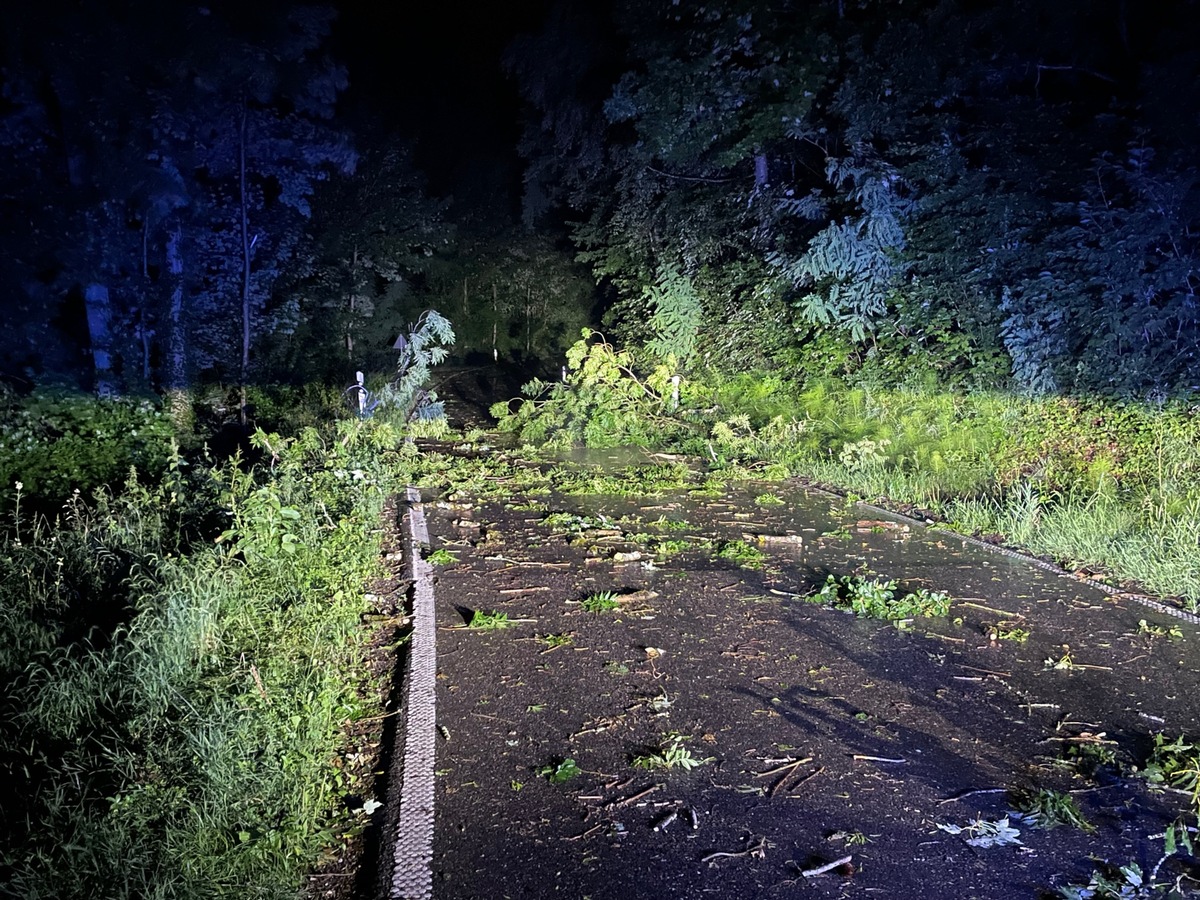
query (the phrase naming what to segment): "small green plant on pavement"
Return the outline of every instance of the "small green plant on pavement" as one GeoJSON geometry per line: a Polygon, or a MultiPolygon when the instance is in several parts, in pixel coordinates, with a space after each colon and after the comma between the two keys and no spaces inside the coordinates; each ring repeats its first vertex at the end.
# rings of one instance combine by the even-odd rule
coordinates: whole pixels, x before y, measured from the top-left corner
{"type": "Polygon", "coordinates": [[[682,769],[687,772],[704,764],[710,760],[695,757],[683,742],[689,739],[675,731],[664,736],[658,747],[645,753],[635,755],[632,760],[632,765],[636,768],[651,770],[667,770],[682,769]]]}
{"type": "Polygon", "coordinates": [[[744,540],[734,540],[721,543],[716,555],[720,559],[735,563],[742,568],[755,569],[761,568],[767,558],[765,554],[744,540]]]}
{"type": "Polygon", "coordinates": [[[1025,643],[1030,636],[1030,630],[1014,622],[1005,620],[994,623],[986,623],[983,627],[983,632],[991,642],[1007,641],[1017,643],[1025,643]]]}
{"type": "Polygon", "coordinates": [[[573,758],[567,757],[555,763],[539,767],[536,771],[539,776],[547,778],[551,784],[562,784],[579,775],[582,771],[573,758]]]}
{"type": "Polygon", "coordinates": [[[1147,875],[1137,863],[1120,866],[1107,864],[1102,868],[1095,869],[1086,885],[1071,884],[1060,888],[1059,893],[1067,900],[1151,900],[1156,897],[1165,900],[1181,900],[1186,896],[1194,896],[1195,890],[1185,892],[1182,886],[1185,876],[1179,876],[1172,882],[1159,883],[1158,878],[1159,872],[1166,861],[1180,851],[1194,857],[1195,851],[1192,836],[1194,829],[1177,820],[1161,835],[1164,839],[1163,853],[1147,875]]]}
{"type": "Polygon", "coordinates": [[[785,505],[785,501],[776,494],[768,492],[757,496],[754,501],[756,505],[763,507],[777,507],[785,505]]]}
{"type": "Polygon", "coordinates": [[[1190,799],[1190,814],[1200,815],[1200,747],[1181,735],[1171,742],[1160,732],[1153,736],[1153,748],[1149,759],[1140,773],[1153,786],[1173,789],[1188,794],[1190,799]]]}
{"type": "Polygon", "coordinates": [[[1151,625],[1145,618],[1139,621],[1138,633],[1144,635],[1151,637],[1167,637],[1173,639],[1183,639],[1183,634],[1182,629],[1176,625],[1170,625],[1166,626],[1158,625],[1151,625]]]}
{"type": "Polygon", "coordinates": [[[516,624],[505,612],[485,612],[481,610],[475,610],[468,624],[469,629],[481,631],[493,631],[511,627],[516,624]]]}
{"type": "Polygon", "coordinates": [[[1034,790],[1019,790],[1010,792],[1010,800],[1016,810],[1024,821],[1045,829],[1051,829],[1061,825],[1068,825],[1090,834],[1095,831],[1095,827],[1085,819],[1074,798],[1067,794],[1049,789],[1036,789],[1034,790]]]}
{"type": "Polygon", "coordinates": [[[589,613],[602,613],[611,611],[617,609],[620,605],[615,592],[611,591],[605,591],[591,595],[583,600],[581,603],[582,608],[589,613]]]}
{"type": "Polygon", "coordinates": [[[442,548],[440,548],[428,554],[427,561],[434,565],[445,565],[457,562],[457,558],[453,554],[453,553],[442,548]]]}
{"type": "Polygon", "coordinates": [[[885,619],[894,621],[920,617],[939,617],[947,615],[952,601],[947,594],[924,589],[898,594],[898,583],[894,580],[873,579],[855,575],[839,577],[830,574],[821,589],[810,598],[811,602],[820,603],[852,612],[859,617],[885,619]]]}

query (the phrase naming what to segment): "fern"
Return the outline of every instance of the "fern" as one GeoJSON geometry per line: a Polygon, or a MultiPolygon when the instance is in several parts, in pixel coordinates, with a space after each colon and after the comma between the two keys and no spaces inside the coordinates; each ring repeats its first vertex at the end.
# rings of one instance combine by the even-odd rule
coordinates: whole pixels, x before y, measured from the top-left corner
{"type": "MultiPolygon", "coordinates": [[[[779,250],[767,257],[801,293],[797,304],[803,318],[813,325],[834,326],[849,333],[852,340],[861,342],[887,311],[887,297],[899,274],[895,259],[906,245],[902,221],[913,205],[901,196],[902,183],[894,170],[880,164],[844,159],[829,159],[825,173],[833,187],[857,208],[857,214],[830,223],[810,239],[806,251],[794,258],[779,250]]],[[[819,209],[814,199],[785,205],[785,211],[807,217],[819,209]]]]}

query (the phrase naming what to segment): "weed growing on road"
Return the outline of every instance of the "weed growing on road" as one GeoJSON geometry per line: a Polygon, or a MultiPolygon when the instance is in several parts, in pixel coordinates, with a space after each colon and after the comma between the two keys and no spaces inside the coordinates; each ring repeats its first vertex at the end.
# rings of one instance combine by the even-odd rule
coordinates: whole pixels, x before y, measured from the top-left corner
{"type": "Polygon", "coordinates": [[[1025,821],[1045,829],[1051,829],[1060,825],[1068,825],[1090,834],[1095,831],[1095,827],[1085,819],[1074,798],[1067,794],[1049,789],[1037,789],[1035,790],[1017,790],[1010,792],[1009,798],[1015,809],[1025,821]]]}
{"type": "Polygon", "coordinates": [[[756,505],[763,507],[778,507],[784,505],[784,501],[776,494],[768,492],[757,496],[754,501],[756,505]]]}
{"type": "Polygon", "coordinates": [[[1171,857],[1181,850],[1191,857],[1195,855],[1191,828],[1180,822],[1174,822],[1160,837],[1164,838],[1163,852],[1148,874],[1144,874],[1140,866],[1134,863],[1120,867],[1107,863],[1100,869],[1095,869],[1086,885],[1073,884],[1060,888],[1060,894],[1067,900],[1147,900],[1158,897],[1170,900],[1190,895],[1184,892],[1181,883],[1186,876],[1178,876],[1174,882],[1159,883],[1157,879],[1162,866],[1171,857]]]}
{"type": "Polygon", "coordinates": [[[663,515],[648,524],[657,528],[670,531],[685,531],[692,527],[691,524],[686,521],[670,519],[663,515]]]}
{"type": "Polygon", "coordinates": [[[514,626],[517,622],[511,621],[506,612],[485,612],[481,610],[475,610],[468,625],[469,629],[480,631],[493,631],[514,626]]]}
{"type": "Polygon", "coordinates": [[[567,757],[558,762],[539,767],[536,771],[539,776],[547,778],[551,784],[562,784],[582,773],[574,758],[567,757]]]}
{"type": "Polygon", "coordinates": [[[591,595],[583,600],[581,603],[582,608],[588,612],[597,614],[614,610],[620,607],[616,592],[610,591],[605,591],[591,595]]]}
{"type": "Polygon", "coordinates": [[[1110,743],[1087,742],[1068,745],[1065,750],[1065,763],[1078,773],[1087,777],[1095,777],[1100,769],[1106,769],[1116,772],[1122,772],[1124,768],[1118,760],[1116,748],[1110,743]]]}
{"type": "Polygon", "coordinates": [[[571,634],[567,633],[559,633],[557,634],[548,634],[538,637],[538,641],[544,645],[549,650],[564,646],[570,645],[573,639],[571,634]]]}
{"type": "Polygon", "coordinates": [[[1146,619],[1139,620],[1138,634],[1146,635],[1150,637],[1167,637],[1173,639],[1183,639],[1183,634],[1182,629],[1176,625],[1162,626],[1149,624],[1146,619]]]}
{"type": "Polygon", "coordinates": [[[829,575],[822,589],[809,600],[852,612],[858,616],[896,621],[919,617],[940,617],[948,614],[952,599],[945,593],[929,591],[923,588],[898,595],[896,580],[873,579],[862,576],[837,576],[829,575]]]}
{"type": "Polygon", "coordinates": [[[1139,866],[1135,863],[1107,872],[1095,869],[1087,885],[1070,885],[1059,888],[1060,895],[1068,900],[1134,900],[1152,897],[1160,893],[1166,886],[1155,887],[1147,883],[1139,866]]]}
{"type": "Polygon", "coordinates": [[[1030,631],[1013,622],[1005,620],[994,623],[986,623],[983,627],[983,632],[991,642],[1007,641],[1018,643],[1025,643],[1030,636],[1030,631]]]}
{"type": "Polygon", "coordinates": [[[742,568],[753,569],[761,568],[767,558],[765,554],[744,540],[733,540],[720,543],[716,556],[720,559],[735,563],[742,568]]]}
{"type": "Polygon", "coordinates": [[[632,760],[632,765],[636,768],[651,770],[668,770],[681,769],[689,771],[707,763],[709,759],[697,758],[683,744],[688,738],[676,732],[666,734],[658,747],[642,754],[635,755],[632,760]]]}
{"type": "Polygon", "coordinates": [[[1200,747],[1181,736],[1170,742],[1161,732],[1153,736],[1154,745],[1149,759],[1140,774],[1153,786],[1167,787],[1190,794],[1191,812],[1200,815],[1200,747]]]}
{"type": "Polygon", "coordinates": [[[1047,658],[1044,662],[1044,668],[1065,671],[1069,671],[1074,670],[1077,666],[1073,659],[1069,645],[1062,645],[1062,655],[1056,659],[1052,656],[1047,658]]]}
{"type": "Polygon", "coordinates": [[[434,565],[447,565],[457,562],[457,557],[449,551],[440,548],[428,554],[425,560],[434,565]]]}
{"type": "Polygon", "coordinates": [[[614,524],[604,517],[591,517],[560,511],[550,513],[543,517],[542,524],[555,531],[576,535],[589,530],[604,528],[615,528],[614,524]]]}
{"type": "Polygon", "coordinates": [[[656,542],[654,546],[655,557],[661,560],[670,558],[686,551],[695,545],[691,541],[683,540],[670,539],[656,542]]]}

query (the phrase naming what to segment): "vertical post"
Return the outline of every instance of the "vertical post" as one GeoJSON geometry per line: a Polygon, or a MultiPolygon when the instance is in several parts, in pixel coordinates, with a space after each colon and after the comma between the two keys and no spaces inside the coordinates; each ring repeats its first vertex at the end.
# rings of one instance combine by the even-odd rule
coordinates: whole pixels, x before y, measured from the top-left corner
{"type": "Polygon", "coordinates": [[[242,312],[242,338],[240,374],[240,407],[239,420],[242,425],[246,424],[247,387],[251,330],[251,243],[249,235],[248,214],[249,195],[248,195],[246,149],[248,125],[248,105],[244,96],[241,102],[238,143],[240,230],[242,253],[242,279],[241,290],[242,312]]]}
{"type": "Polygon", "coordinates": [[[366,391],[364,383],[364,373],[361,371],[356,371],[356,381],[358,388],[357,392],[358,404],[358,410],[360,418],[365,418],[366,414],[366,391]]]}

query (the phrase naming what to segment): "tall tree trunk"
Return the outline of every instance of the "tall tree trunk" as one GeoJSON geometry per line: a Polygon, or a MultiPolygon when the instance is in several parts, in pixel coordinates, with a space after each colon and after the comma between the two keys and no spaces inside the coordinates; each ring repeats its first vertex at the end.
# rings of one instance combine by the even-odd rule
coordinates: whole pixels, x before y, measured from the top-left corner
{"type": "Polygon", "coordinates": [[[97,395],[103,397],[114,396],[117,392],[112,368],[111,345],[111,306],[108,286],[94,282],[87,285],[85,289],[86,315],[94,367],[94,387],[97,395]]]}
{"type": "Polygon", "coordinates": [[[165,386],[168,414],[179,433],[190,432],[192,421],[192,407],[187,381],[187,341],[184,314],[184,290],[182,245],[182,226],[176,221],[168,233],[166,247],[167,272],[169,277],[170,301],[168,320],[168,342],[165,377],[165,386]]]}
{"type": "Polygon", "coordinates": [[[248,200],[246,166],[246,151],[248,120],[248,109],[246,99],[242,98],[239,132],[239,196],[242,251],[242,281],[241,290],[242,312],[242,347],[240,373],[240,409],[239,418],[242,425],[246,423],[247,388],[251,332],[250,267],[251,246],[248,223],[248,200]]]}
{"type": "Polygon", "coordinates": [[[356,297],[359,289],[358,270],[358,262],[359,252],[356,246],[352,256],[350,276],[349,314],[346,328],[345,341],[348,357],[348,361],[352,363],[354,359],[354,339],[353,332],[356,307],[356,297]]]}

